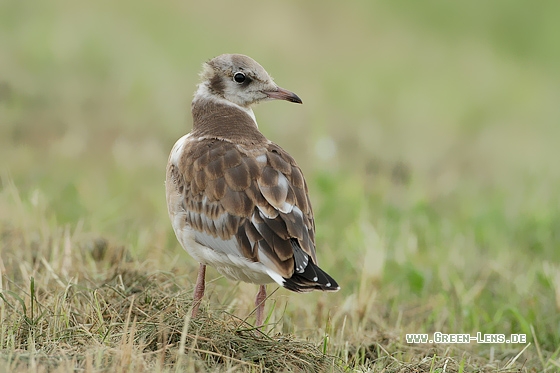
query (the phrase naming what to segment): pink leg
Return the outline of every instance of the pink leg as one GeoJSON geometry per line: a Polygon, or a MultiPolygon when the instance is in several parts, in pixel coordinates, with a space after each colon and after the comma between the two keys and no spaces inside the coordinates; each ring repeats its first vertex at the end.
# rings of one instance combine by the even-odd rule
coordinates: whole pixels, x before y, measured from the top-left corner
{"type": "Polygon", "coordinates": [[[267,294],[266,293],[266,286],[264,285],[260,285],[259,291],[256,296],[255,302],[256,312],[256,326],[260,328],[263,324],[264,312],[264,307],[267,294]]]}
{"type": "Polygon", "coordinates": [[[204,264],[200,264],[199,270],[193,296],[193,302],[192,317],[194,318],[197,316],[199,307],[205,290],[205,273],[206,267],[204,264]]]}

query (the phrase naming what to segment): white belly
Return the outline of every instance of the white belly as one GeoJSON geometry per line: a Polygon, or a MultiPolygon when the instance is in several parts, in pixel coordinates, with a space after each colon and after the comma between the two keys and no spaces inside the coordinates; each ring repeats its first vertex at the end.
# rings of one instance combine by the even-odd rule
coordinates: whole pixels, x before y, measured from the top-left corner
{"type": "MultiPolygon", "coordinates": [[[[267,284],[275,281],[268,274],[269,270],[261,263],[251,261],[241,256],[235,252],[237,250],[221,250],[221,252],[208,247],[195,241],[195,231],[185,223],[185,214],[180,212],[175,213],[170,212],[173,227],[178,240],[184,249],[195,259],[200,263],[214,267],[219,273],[232,280],[241,281],[258,284],[267,284]]],[[[235,238],[229,241],[225,241],[218,238],[211,237],[210,239],[214,241],[210,244],[215,247],[230,247],[233,245],[237,246],[237,242],[232,242],[235,238]]]]}

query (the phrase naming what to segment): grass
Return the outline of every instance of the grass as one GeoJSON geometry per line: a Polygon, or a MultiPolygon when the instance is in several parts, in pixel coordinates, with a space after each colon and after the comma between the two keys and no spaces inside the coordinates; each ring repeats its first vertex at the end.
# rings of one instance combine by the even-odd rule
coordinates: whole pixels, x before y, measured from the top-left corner
{"type": "Polygon", "coordinates": [[[513,372],[558,371],[560,364],[560,190],[559,148],[560,50],[556,42],[558,5],[549,1],[527,9],[522,1],[447,3],[435,0],[417,4],[412,1],[334,3],[320,1],[267,3],[245,0],[230,8],[216,2],[58,1],[30,3],[6,0],[0,6],[0,204],[0,372],[199,371],[513,372]],[[267,326],[261,334],[252,329],[255,285],[230,283],[211,270],[201,318],[188,318],[197,264],[180,249],[167,218],[163,184],[167,153],[176,139],[190,129],[189,103],[202,61],[224,52],[246,53],[263,64],[280,85],[302,96],[304,106],[275,103],[263,104],[255,109],[261,130],[297,158],[308,179],[316,220],[319,263],[343,286],[339,293],[298,295],[277,289],[267,302],[267,326]],[[527,334],[526,344],[407,344],[405,333],[527,334]]]}

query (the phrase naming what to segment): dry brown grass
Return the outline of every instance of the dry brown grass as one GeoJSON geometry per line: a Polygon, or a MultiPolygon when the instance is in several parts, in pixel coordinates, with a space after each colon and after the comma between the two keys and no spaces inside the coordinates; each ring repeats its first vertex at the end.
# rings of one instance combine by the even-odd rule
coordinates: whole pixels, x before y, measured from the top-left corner
{"type": "MultiPolygon", "coordinates": [[[[316,372],[338,369],[337,359],[324,354],[313,344],[288,335],[269,335],[259,332],[246,322],[224,312],[205,312],[195,319],[190,319],[191,291],[178,284],[172,273],[135,268],[136,264],[123,260],[122,247],[112,247],[104,240],[99,239],[72,248],[71,265],[64,270],[71,281],[61,280],[62,274],[44,259],[57,254],[57,245],[39,245],[27,241],[21,231],[13,229],[2,231],[2,248],[4,289],[0,295],[2,302],[2,336],[4,353],[3,358],[11,371],[36,367],[40,371],[67,371],[68,367],[89,372],[98,370],[148,372],[182,368],[226,371],[231,368],[253,371],[283,371],[316,372]],[[108,268],[96,273],[89,273],[83,269],[92,266],[108,268]],[[22,253],[33,258],[28,263],[20,261],[22,253]]],[[[62,237],[52,237],[52,242],[65,240],[63,232],[62,237]]],[[[68,240],[65,245],[74,245],[68,240]]]]}
{"type": "Polygon", "coordinates": [[[99,238],[78,242],[64,228],[42,241],[14,227],[4,227],[1,233],[1,263],[3,287],[0,297],[2,343],[0,357],[4,363],[4,371],[32,372],[100,372],[240,371],[247,372],[327,372],[359,371],[400,372],[437,372],[492,371],[509,372],[520,371],[515,349],[490,362],[487,358],[476,358],[472,350],[442,345],[407,345],[398,332],[378,330],[348,336],[344,341],[334,332],[333,340],[305,341],[291,335],[261,332],[245,321],[225,311],[205,310],[195,319],[190,318],[192,290],[179,283],[176,274],[148,268],[131,259],[125,248],[99,238]]]}

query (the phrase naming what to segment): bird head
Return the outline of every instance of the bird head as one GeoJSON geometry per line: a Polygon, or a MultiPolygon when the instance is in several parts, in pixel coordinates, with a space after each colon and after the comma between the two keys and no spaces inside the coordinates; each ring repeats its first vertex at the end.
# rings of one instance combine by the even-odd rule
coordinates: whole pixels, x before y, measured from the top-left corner
{"type": "Polygon", "coordinates": [[[259,102],[267,100],[284,100],[296,103],[302,103],[302,100],[294,93],[278,86],[262,66],[254,60],[247,56],[238,54],[223,54],[212,59],[204,64],[201,76],[201,84],[205,85],[210,93],[223,98],[242,107],[248,107],[259,102]]]}

